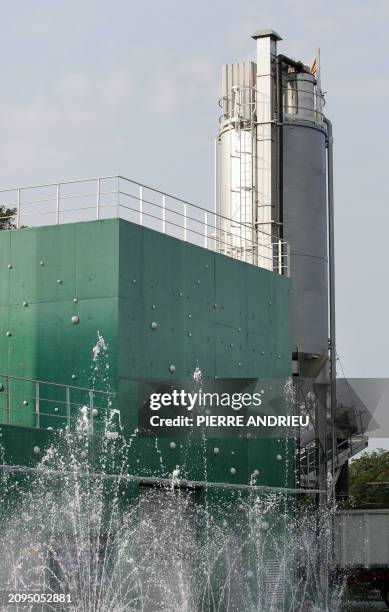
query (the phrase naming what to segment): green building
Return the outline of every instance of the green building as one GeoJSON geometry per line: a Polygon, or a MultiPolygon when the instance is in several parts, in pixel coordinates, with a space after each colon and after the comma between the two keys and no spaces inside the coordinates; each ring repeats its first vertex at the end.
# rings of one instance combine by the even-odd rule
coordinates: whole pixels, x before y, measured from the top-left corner
{"type": "MultiPolygon", "coordinates": [[[[4,231],[0,233],[1,270],[0,291],[0,352],[2,437],[6,462],[16,465],[31,465],[40,458],[33,450],[37,445],[42,452],[54,435],[51,430],[66,427],[70,403],[70,419],[77,417],[80,405],[89,404],[88,389],[112,393],[127,436],[137,428],[139,384],[143,379],[188,379],[198,366],[206,378],[265,378],[288,377],[291,366],[290,308],[290,280],[286,277],[121,219],[106,219],[92,221],[4,231]],[[105,372],[95,373],[94,349],[99,334],[106,346],[105,372]]],[[[278,441],[270,440],[219,439],[217,445],[221,452],[213,454],[214,441],[207,441],[209,481],[247,483],[256,468],[262,473],[258,484],[285,486],[284,464],[276,461],[278,441]],[[232,451],[236,475],[230,474],[232,451]]],[[[159,456],[152,439],[141,439],[135,445],[133,473],[166,477],[182,462],[183,444],[172,449],[169,438],[159,440],[159,449],[164,455],[165,474],[160,473],[159,456]]],[[[204,479],[201,467],[189,459],[187,478],[197,480],[204,479]]],[[[105,404],[106,395],[94,393],[93,405],[105,404]]]]}

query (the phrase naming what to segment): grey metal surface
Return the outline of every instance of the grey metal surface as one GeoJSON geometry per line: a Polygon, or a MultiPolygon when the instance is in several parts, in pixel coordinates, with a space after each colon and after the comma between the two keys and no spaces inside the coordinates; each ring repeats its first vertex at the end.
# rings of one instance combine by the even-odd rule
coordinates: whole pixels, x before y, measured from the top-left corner
{"type": "Polygon", "coordinates": [[[220,103],[223,113],[220,119],[221,124],[225,120],[229,120],[234,119],[234,98],[233,93],[236,88],[243,88],[242,103],[238,111],[242,120],[250,120],[254,110],[252,107],[248,89],[255,87],[256,64],[250,60],[249,62],[244,62],[224,65],[222,68],[222,87],[221,89],[222,95],[220,103]]]}
{"type": "Polygon", "coordinates": [[[231,224],[227,224],[226,231],[236,235],[235,221],[243,222],[248,224],[247,233],[249,240],[255,239],[253,229],[253,191],[247,188],[253,185],[252,170],[253,148],[252,121],[255,109],[255,101],[254,96],[256,67],[254,62],[244,62],[222,66],[222,96],[219,102],[222,112],[220,119],[219,136],[217,140],[217,164],[218,168],[217,185],[216,211],[218,215],[231,219],[231,224]],[[249,172],[245,172],[245,167],[249,165],[249,172]]]}
{"type": "Polygon", "coordinates": [[[253,39],[263,38],[267,37],[271,37],[278,41],[282,40],[282,37],[272,29],[263,29],[255,32],[252,36],[253,39]]]}
{"type": "Polygon", "coordinates": [[[317,118],[316,107],[316,100],[317,94],[315,90],[315,77],[311,74],[300,72],[295,72],[287,74],[286,84],[284,91],[284,112],[292,116],[292,118],[297,119],[315,122],[317,119],[321,119],[321,115],[317,118]]]}
{"type": "Polygon", "coordinates": [[[335,562],[341,567],[345,568],[354,566],[365,567],[389,566],[389,509],[382,510],[349,510],[336,513],[335,518],[335,562]]]}
{"type": "MultiPolygon", "coordinates": [[[[227,243],[227,254],[233,251],[236,257],[247,261],[251,259],[261,267],[275,271],[284,258],[282,252],[273,247],[278,244],[278,235],[274,230],[274,224],[272,218],[271,178],[272,147],[270,135],[273,129],[268,105],[263,101],[269,99],[263,93],[257,99],[258,85],[258,66],[253,62],[224,65],[222,71],[222,95],[219,102],[222,112],[219,122],[219,133],[216,143],[216,211],[220,221],[218,228],[221,241],[219,252],[224,253],[227,243]],[[261,122],[261,128],[256,127],[257,122],[261,122]],[[258,114],[262,108],[262,117],[258,114]],[[255,251],[251,250],[254,243],[255,251]]],[[[267,65],[262,68],[266,75],[259,75],[261,82],[265,80],[270,91],[270,84],[267,65]]]]}
{"type": "Polygon", "coordinates": [[[290,243],[290,273],[293,285],[293,299],[294,345],[296,350],[306,353],[320,354],[327,353],[328,346],[328,270],[327,245],[326,165],[325,134],[321,130],[301,124],[297,125],[284,122],[284,188],[283,192],[284,204],[284,239],[290,243]]]}

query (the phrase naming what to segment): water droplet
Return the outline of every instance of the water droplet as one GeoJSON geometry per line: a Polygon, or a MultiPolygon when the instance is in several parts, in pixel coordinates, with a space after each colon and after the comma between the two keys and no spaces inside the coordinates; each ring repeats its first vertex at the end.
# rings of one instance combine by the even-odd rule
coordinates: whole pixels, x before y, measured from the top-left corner
{"type": "Polygon", "coordinates": [[[236,468],[232,467],[230,469],[230,473],[231,475],[235,475],[237,471],[236,468]]]}
{"type": "Polygon", "coordinates": [[[198,365],[196,367],[193,373],[193,378],[196,382],[200,382],[202,379],[202,372],[198,365]]]}
{"type": "Polygon", "coordinates": [[[170,442],[169,446],[171,450],[175,450],[176,448],[176,444],[173,440],[172,442],[170,442]]]}
{"type": "Polygon", "coordinates": [[[80,321],[79,317],[76,315],[75,315],[71,317],[71,323],[74,325],[78,325],[80,321]]]}
{"type": "Polygon", "coordinates": [[[219,454],[220,450],[219,447],[215,447],[213,448],[213,452],[215,455],[219,454]]]}
{"type": "Polygon", "coordinates": [[[34,446],[33,451],[34,454],[36,455],[40,454],[40,447],[38,446],[34,446]]]}
{"type": "Polygon", "coordinates": [[[157,329],[158,325],[157,322],[153,321],[150,324],[150,328],[153,330],[157,329]]]}
{"type": "Polygon", "coordinates": [[[176,368],[174,364],[170,364],[169,366],[169,370],[172,374],[173,373],[176,371],[176,368]]]}

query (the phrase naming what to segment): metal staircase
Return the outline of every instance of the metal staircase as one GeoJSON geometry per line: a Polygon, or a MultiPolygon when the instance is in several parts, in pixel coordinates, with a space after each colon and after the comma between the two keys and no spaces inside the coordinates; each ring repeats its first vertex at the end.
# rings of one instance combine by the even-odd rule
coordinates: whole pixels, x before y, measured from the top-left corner
{"type": "MultiPolygon", "coordinates": [[[[308,444],[300,449],[298,460],[298,472],[299,484],[301,488],[314,489],[318,488],[318,449],[315,439],[308,444]]],[[[339,476],[341,468],[349,460],[368,446],[368,437],[363,434],[356,436],[351,436],[338,442],[335,448],[335,483],[339,476]]],[[[332,474],[332,449],[327,450],[327,471],[332,474]]]]}

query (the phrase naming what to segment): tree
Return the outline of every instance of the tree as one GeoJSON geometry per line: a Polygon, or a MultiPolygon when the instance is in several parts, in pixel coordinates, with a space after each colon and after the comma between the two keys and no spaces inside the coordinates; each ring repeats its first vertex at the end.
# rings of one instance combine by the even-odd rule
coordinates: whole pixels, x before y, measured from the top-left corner
{"type": "Polygon", "coordinates": [[[354,508],[362,508],[366,509],[381,508],[389,508],[389,451],[384,449],[379,449],[374,451],[366,451],[359,457],[350,462],[349,471],[349,505],[354,508]]]}
{"type": "Polygon", "coordinates": [[[17,210],[16,208],[9,208],[0,205],[0,230],[9,229],[13,229],[16,227],[14,221],[17,210]]]}

